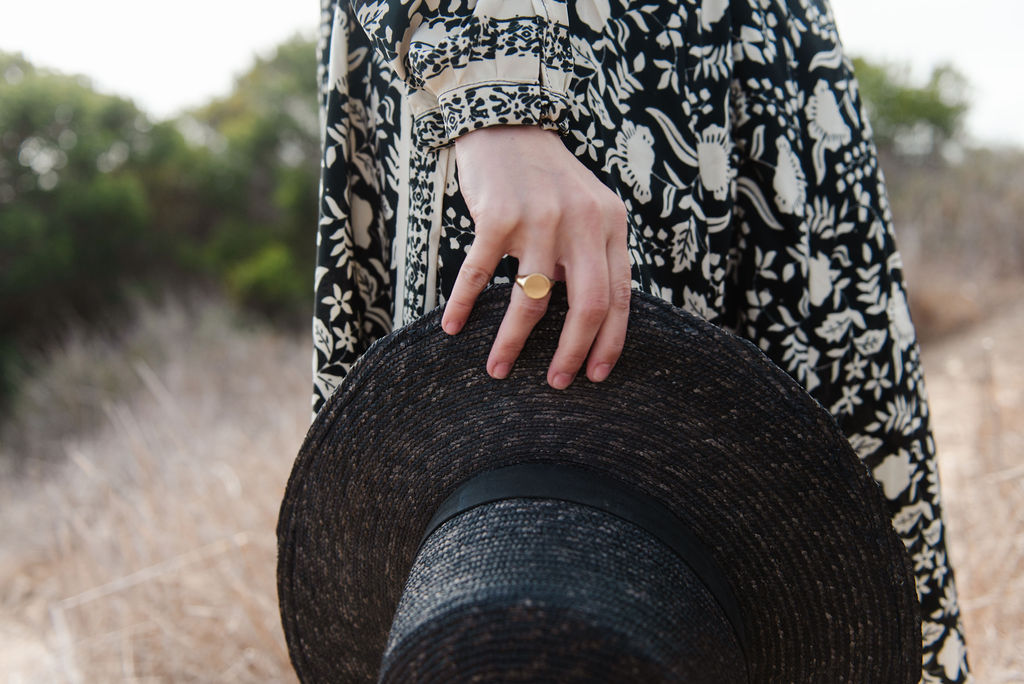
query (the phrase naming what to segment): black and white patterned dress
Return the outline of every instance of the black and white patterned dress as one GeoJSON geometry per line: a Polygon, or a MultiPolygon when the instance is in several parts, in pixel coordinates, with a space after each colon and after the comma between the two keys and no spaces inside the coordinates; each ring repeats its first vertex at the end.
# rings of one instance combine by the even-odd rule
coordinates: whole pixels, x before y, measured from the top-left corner
{"type": "Polygon", "coordinates": [[[934,452],[914,330],[910,320],[883,182],[849,62],[844,57],[826,0],[570,0],[322,0],[321,95],[324,148],[314,326],[315,411],[372,341],[445,301],[473,235],[473,225],[459,190],[452,139],[470,130],[496,124],[538,125],[559,130],[566,145],[598,178],[617,192],[627,207],[634,285],[752,340],[834,414],[888,497],[895,526],[912,554],[922,604],[925,682],[968,682],[955,588],[946,553],[934,452]]]}

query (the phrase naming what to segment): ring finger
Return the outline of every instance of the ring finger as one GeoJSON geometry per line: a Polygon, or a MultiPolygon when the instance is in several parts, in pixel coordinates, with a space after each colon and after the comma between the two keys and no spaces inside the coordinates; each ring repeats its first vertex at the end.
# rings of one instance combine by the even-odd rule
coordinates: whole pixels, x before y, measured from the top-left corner
{"type": "MultiPolygon", "coordinates": [[[[521,351],[530,333],[546,312],[550,298],[550,293],[538,299],[528,297],[522,287],[518,286],[512,288],[510,303],[498,331],[491,349],[487,364],[488,374],[497,379],[502,379],[508,376],[513,364],[521,351]]],[[[545,257],[527,258],[520,259],[519,274],[541,273],[549,278],[553,278],[556,270],[553,261],[545,257]]]]}

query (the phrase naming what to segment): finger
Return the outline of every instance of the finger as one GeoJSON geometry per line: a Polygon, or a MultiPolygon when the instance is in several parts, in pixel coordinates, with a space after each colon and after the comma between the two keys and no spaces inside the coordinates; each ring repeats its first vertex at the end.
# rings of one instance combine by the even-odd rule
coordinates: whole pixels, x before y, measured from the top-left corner
{"type": "Polygon", "coordinates": [[[602,251],[589,257],[587,261],[576,261],[566,267],[569,307],[557,349],[548,370],[548,382],[554,389],[564,389],[569,386],[587,358],[596,336],[607,316],[609,304],[609,278],[606,252],[602,251]]]}
{"type": "Polygon", "coordinates": [[[490,282],[499,262],[504,255],[504,251],[499,242],[484,235],[478,234],[461,266],[450,296],[446,302],[441,324],[444,331],[449,334],[457,334],[464,326],[479,294],[490,282]]]}
{"type": "Polygon", "coordinates": [[[629,307],[631,292],[631,275],[628,251],[624,242],[617,241],[609,245],[608,252],[609,276],[609,307],[608,312],[591,349],[587,364],[587,377],[593,382],[600,382],[606,379],[621,355],[625,340],[628,323],[629,307]]]}
{"type": "MultiPolygon", "coordinates": [[[[488,374],[497,379],[502,379],[508,376],[530,333],[546,312],[551,294],[539,299],[530,299],[521,288],[515,285],[512,290],[509,306],[501,323],[490,352],[487,364],[488,374]]],[[[553,258],[549,254],[532,258],[524,258],[520,260],[520,274],[541,273],[550,276],[554,270],[553,258]]]]}

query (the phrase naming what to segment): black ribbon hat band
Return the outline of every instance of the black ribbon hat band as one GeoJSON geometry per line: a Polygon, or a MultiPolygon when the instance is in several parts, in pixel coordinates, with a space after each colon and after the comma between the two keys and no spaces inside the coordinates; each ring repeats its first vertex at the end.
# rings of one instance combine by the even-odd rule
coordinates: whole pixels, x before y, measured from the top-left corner
{"type": "Polygon", "coordinates": [[[652,497],[629,488],[620,482],[586,469],[550,463],[535,463],[511,466],[484,472],[465,482],[442,503],[429,523],[421,541],[420,547],[444,523],[475,507],[507,499],[552,499],[588,506],[598,509],[633,524],[652,535],[672,550],[700,579],[726,615],[741,647],[746,650],[745,631],[740,610],[728,582],[706,546],[699,541],[669,509],[652,497]]]}

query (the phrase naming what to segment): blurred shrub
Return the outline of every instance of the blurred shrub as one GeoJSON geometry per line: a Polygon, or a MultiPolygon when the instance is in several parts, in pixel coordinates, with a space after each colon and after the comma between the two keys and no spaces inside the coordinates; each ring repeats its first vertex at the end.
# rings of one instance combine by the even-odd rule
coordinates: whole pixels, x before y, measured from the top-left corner
{"type": "Polygon", "coordinates": [[[314,44],[298,37],[280,45],[271,57],[257,59],[253,67],[238,79],[232,92],[191,113],[182,124],[219,163],[225,185],[217,199],[221,211],[215,223],[195,227],[194,243],[201,247],[200,261],[228,280],[232,291],[243,301],[275,314],[301,309],[304,315],[311,301],[311,277],[315,252],[314,239],[317,216],[316,192],[319,170],[319,138],[314,76],[316,69],[314,44]],[[288,256],[290,268],[266,269],[268,254],[278,253],[277,263],[282,264],[281,249],[288,256]],[[255,263],[264,263],[260,280],[250,277],[255,263]],[[282,280],[272,283],[266,279],[274,277],[282,280]]]}
{"type": "Polygon", "coordinates": [[[146,249],[145,232],[148,210],[144,188],[135,173],[150,125],[131,102],[95,93],[82,80],[35,70],[21,59],[0,61],[0,103],[0,261],[0,315],[9,329],[37,323],[56,308],[88,309],[97,305],[108,295],[117,280],[135,270],[146,249]]]}
{"type": "Polygon", "coordinates": [[[308,314],[313,266],[319,150],[315,89],[315,51],[313,42],[295,37],[239,77],[231,93],[175,121],[153,122],[129,100],[96,92],[87,79],[37,68],[20,56],[0,53],[0,399],[13,383],[11,369],[20,345],[50,338],[70,319],[91,320],[117,303],[126,286],[173,284],[184,279],[221,285],[241,301],[271,315],[295,319],[308,314]]]}
{"type": "Polygon", "coordinates": [[[968,109],[966,78],[951,65],[940,65],[933,68],[926,82],[921,85],[913,85],[908,68],[896,65],[871,62],[861,58],[854,58],[853,63],[861,94],[867,108],[875,142],[885,152],[893,152],[907,156],[930,157],[941,153],[944,144],[957,139],[962,133],[963,121],[968,109]]]}
{"type": "Polygon", "coordinates": [[[280,309],[299,299],[308,297],[308,272],[297,265],[294,253],[283,244],[273,243],[262,246],[260,251],[235,265],[228,274],[228,280],[232,293],[245,303],[262,308],[280,309]]]}
{"type": "Polygon", "coordinates": [[[159,132],[129,100],[96,93],[86,80],[34,68],[19,56],[0,55],[0,322],[0,349],[7,350],[0,358],[0,390],[10,385],[9,364],[17,352],[16,340],[53,334],[70,313],[86,318],[116,299],[121,282],[139,276],[156,257],[147,233],[151,215],[146,188],[140,171],[152,153],[152,141],[161,134],[175,135],[165,123],[159,132]]]}

